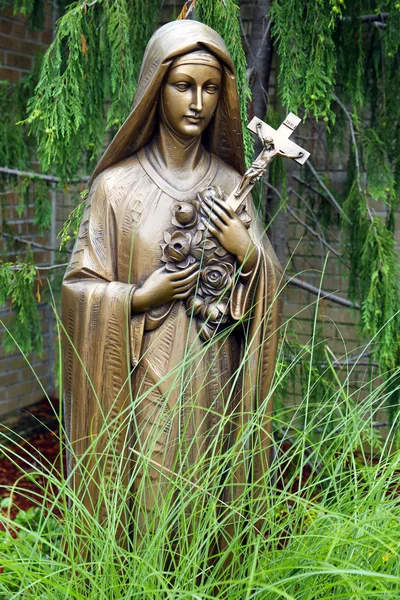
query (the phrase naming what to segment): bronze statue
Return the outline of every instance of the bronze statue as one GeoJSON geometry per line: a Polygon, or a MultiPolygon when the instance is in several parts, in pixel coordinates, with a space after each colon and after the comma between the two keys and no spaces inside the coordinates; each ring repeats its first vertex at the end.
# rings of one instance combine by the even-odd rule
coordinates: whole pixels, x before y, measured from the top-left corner
{"type": "MultiPolygon", "coordinates": [[[[279,324],[278,285],[281,271],[273,249],[258,220],[250,196],[243,195],[234,208],[226,200],[240,186],[245,169],[239,102],[233,63],[221,37],[210,28],[196,21],[175,21],[156,30],[146,50],[132,112],[114,138],[94,171],[83,219],[63,284],[64,364],[64,400],[67,434],[77,456],[84,454],[90,442],[96,439],[96,453],[100,456],[110,439],[116,455],[121,455],[125,479],[128,483],[133,453],[147,453],[151,462],[159,467],[150,472],[151,486],[144,503],[149,511],[157,502],[164,486],[162,470],[170,473],[179,468],[176,455],[177,443],[186,445],[185,460],[192,465],[206,452],[220,415],[229,413],[239,429],[245,415],[257,414],[259,401],[267,396],[274,370],[279,324]],[[175,373],[184,360],[189,386],[175,373]],[[105,421],[114,423],[105,434],[102,429],[105,421]],[[224,398],[231,404],[223,407],[224,398]]],[[[267,467],[272,406],[257,416],[263,425],[254,459],[251,469],[256,480],[267,467]]],[[[85,499],[87,506],[95,506],[97,499],[96,477],[111,477],[106,456],[104,470],[88,483],[85,499]]],[[[242,466],[235,475],[238,486],[246,477],[242,466]]],[[[235,438],[231,430],[221,442],[221,449],[235,438]]],[[[79,485],[83,476],[76,474],[75,485],[79,485]]],[[[134,481],[134,492],[141,477],[134,481]]]]}

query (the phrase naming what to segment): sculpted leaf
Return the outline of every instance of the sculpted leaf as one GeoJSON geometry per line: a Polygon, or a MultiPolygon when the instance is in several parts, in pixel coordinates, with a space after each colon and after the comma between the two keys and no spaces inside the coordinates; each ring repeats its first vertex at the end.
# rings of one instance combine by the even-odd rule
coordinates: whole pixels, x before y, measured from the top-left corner
{"type": "Polygon", "coordinates": [[[199,245],[202,240],[202,232],[198,230],[197,230],[193,238],[192,243],[195,246],[199,245]]]}
{"type": "Polygon", "coordinates": [[[203,244],[203,248],[206,250],[211,250],[217,247],[215,243],[212,240],[208,239],[206,240],[205,240],[203,244]]]}
{"type": "Polygon", "coordinates": [[[191,251],[192,256],[196,259],[200,261],[203,255],[203,249],[201,248],[193,248],[191,251]]]}
{"type": "Polygon", "coordinates": [[[221,246],[219,246],[215,252],[215,254],[219,256],[219,257],[223,257],[227,255],[228,253],[226,249],[221,246]]]}

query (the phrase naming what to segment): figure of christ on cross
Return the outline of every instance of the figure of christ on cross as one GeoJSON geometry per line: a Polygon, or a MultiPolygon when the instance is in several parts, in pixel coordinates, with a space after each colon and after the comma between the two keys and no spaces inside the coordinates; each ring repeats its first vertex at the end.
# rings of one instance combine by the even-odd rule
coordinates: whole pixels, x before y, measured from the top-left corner
{"type": "Polygon", "coordinates": [[[288,139],[302,119],[290,112],[279,128],[275,130],[255,116],[247,127],[253,132],[257,134],[262,144],[263,148],[260,154],[245,173],[241,181],[226,200],[229,205],[236,211],[257,182],[265,173],[272,160],[277,156],[281,156],[293,159],[300,164],[304,164],[311,154],[288,139]]]}

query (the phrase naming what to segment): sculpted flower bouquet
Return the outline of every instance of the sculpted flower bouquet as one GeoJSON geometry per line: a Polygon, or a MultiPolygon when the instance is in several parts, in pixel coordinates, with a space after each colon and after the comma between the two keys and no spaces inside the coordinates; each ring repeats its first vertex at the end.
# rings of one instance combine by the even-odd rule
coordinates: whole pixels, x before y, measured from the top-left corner
{"type": "MultiPolygon", "coordinates": [[[[195,263],[199,264],[200,275],[196,291],[186,301],[187,308],[192,310],[201,323],[200,335],[205,340],[210,339],[218,328],[230,321],[229,299],[233,284],[236,267],[236,258],[230,253],[213,237],[208,233],[206,225],[207,217],[203,207],[204,200],[224,199],[225,195],[218,186],[208,188],[202,192],[197,194],[196,199],[176,203],[173,208],[172,215],[172,225],[176,228],[171,232],[167,230],[164,234],[164,241],[161,245],[162,251],[162,260],[167,270],[172,272],[184,269],[195,263]]],[[[239,216],[245,225],[249,227],[251,220],[244,208],[239,216]]]]}

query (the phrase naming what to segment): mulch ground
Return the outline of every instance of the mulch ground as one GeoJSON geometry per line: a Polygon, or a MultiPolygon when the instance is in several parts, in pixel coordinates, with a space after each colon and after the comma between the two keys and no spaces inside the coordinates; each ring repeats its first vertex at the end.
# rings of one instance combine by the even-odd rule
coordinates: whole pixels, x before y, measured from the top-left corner
{"type": "Polygon", "coordinates": [[[46,483],[43,476],[36,474],[41,471],[51,471],[58,476],[61,469],[61,463],[58,420],[56,416],[58,400],[51,403],[46,399],[38,403],[14,414],[4,419],[0,426],[0,499],[1,513],[10,515],[13,519],[19,510],[26,510],[40,503],[46,483]],[[10,497],[12,501],[8,503],[5,499],[10,497]],[[12,489],[14,485],[19,489],[12,489]]]}

